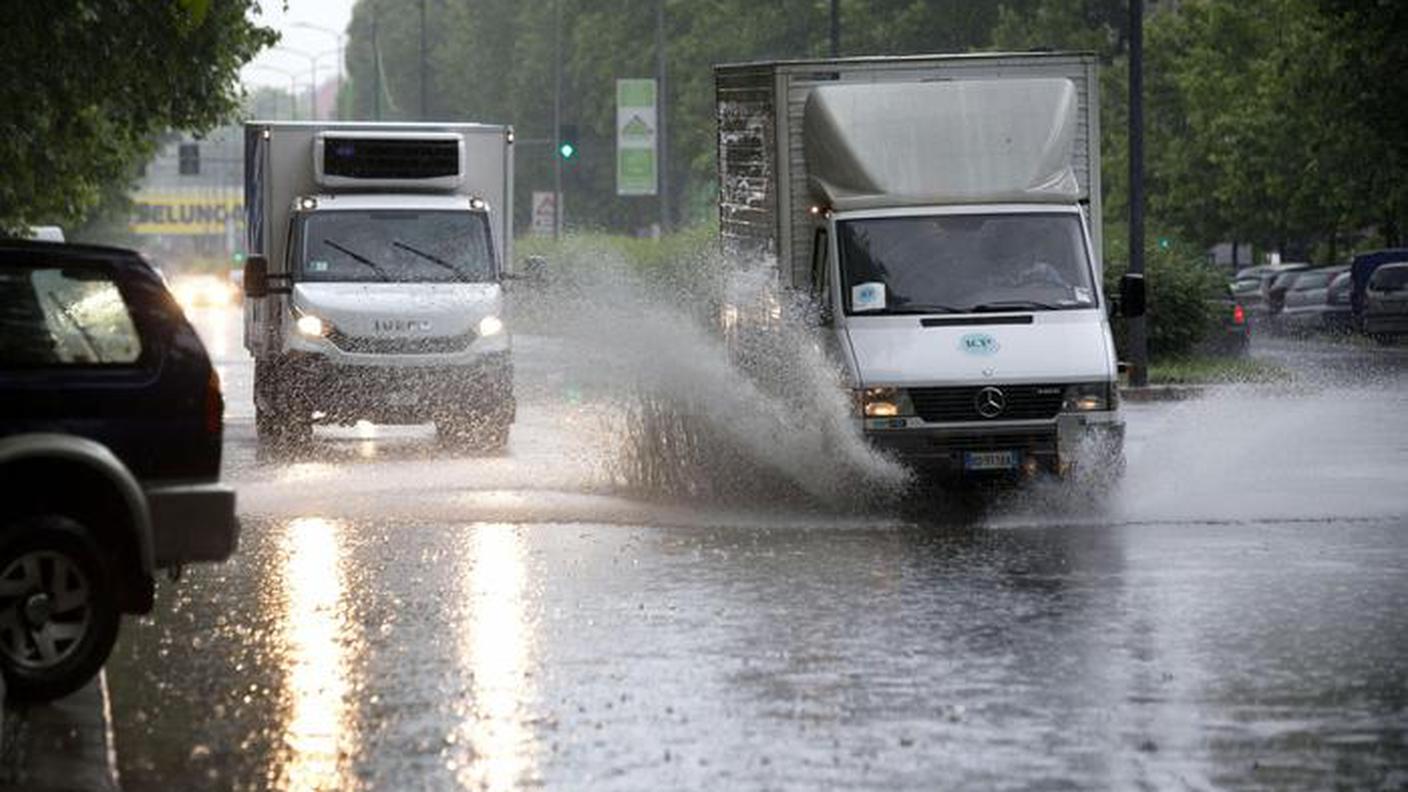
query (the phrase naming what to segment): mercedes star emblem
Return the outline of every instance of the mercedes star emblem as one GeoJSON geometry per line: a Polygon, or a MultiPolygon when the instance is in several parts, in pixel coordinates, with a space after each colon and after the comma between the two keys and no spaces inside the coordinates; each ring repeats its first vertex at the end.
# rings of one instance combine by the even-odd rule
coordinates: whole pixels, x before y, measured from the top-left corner
{"type": "Polygon", "coordinates": [[[998,416],[1006,409],[1006,398],[1003,392],[995,387],[985,387],[979,391],[975,399],[975,406],[978,413],[985,418],[994,418],[998,416]]]}

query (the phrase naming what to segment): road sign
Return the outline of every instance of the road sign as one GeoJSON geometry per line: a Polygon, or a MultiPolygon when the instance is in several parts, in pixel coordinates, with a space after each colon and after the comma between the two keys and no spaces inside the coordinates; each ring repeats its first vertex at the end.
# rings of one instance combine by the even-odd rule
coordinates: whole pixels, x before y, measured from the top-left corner
{"type": "Polygon", "coordinates": [[[655,79],[617,79],[617,194],[624,196],[652,196],[657,194],[658,165],[657,89],[655,79]]]}
{"type": "Polygon", "coordinates": [[[544,235],[549,236],[554,234],[556,218],[556,195],[550,191],[533,191],[532,196],[532,209],[531,232],[536,235],[544,235]]]}

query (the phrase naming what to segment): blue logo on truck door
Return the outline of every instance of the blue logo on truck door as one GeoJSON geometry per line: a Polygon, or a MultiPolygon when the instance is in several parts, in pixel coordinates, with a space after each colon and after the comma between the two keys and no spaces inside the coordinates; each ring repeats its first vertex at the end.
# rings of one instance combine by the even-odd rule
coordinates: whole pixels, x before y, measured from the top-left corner
{"type": "Polygon", "coordinates": [[[978,356],[990,356],[999,352],[1000,346],[996,338],[986,333],[970,333],[961,337],[959,341],[959,349],[968,354],[978,356]]]}

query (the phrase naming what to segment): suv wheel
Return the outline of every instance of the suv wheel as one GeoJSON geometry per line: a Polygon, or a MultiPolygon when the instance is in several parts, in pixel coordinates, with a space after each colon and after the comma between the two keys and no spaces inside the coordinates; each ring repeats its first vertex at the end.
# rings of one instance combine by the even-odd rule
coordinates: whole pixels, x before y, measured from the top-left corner
{"type": "Polygon", "coordinates": [[[107,659],[117,638],[120,616],[115,582],[95,542],[76,521],[62,516],[46,515],[9,523],[0,542],[0,666],[12,696],[21,700],[50,700],[76,690],[96,675],[107,659]]]}

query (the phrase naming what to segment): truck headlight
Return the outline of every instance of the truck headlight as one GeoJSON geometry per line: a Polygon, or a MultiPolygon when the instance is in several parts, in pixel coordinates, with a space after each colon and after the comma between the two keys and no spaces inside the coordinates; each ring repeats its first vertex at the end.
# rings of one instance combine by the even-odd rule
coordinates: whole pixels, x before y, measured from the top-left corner
{"type": "Polygon", "coordinates": [[[316,338],[323,337],[329,328],[323,320],[316,316],[306,314],[297,318],[296,323],[296,327],[300,334],[312,338],[316,338]]]}
{"type": "Polygon", "coordinates": [[[1117,392],[1110,382],[1099,382],[1097,383],[1084,383],[1067,386],[1064,393],[1062,411],[1067,412],[1081,412],[1104,411],[1115,409],[1118,404],[1117,392]]]}
{"type": "Polygon", "coordinates": [[[495,316],[491,315],[483,318],[478,325],[478,332],[479,336],[484,337],[492,336],[502,332],[504,325],[502,321],[495,316]]]}
{"type": "Polygon", "coordinates": [[[911,416],[915,414],[913,403],[906,389],[888,387],[861,389],[855,392],[860,413],[864,417],[892,417],[911,416]]]}

